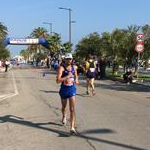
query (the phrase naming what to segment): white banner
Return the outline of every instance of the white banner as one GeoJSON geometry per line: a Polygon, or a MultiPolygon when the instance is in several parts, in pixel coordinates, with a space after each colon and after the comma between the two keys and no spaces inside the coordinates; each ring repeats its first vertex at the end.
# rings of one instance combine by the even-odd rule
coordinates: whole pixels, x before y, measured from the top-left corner
{"type": "Polygon", "coordinates": [[[19,38],[21,39],[17,38],[18,39],[14,38],[11,38],[9,42],[11,43],[9,44],[39,44],[39,39],[35,38],[36,39],[30,38],[32,39],[19,38]]]}

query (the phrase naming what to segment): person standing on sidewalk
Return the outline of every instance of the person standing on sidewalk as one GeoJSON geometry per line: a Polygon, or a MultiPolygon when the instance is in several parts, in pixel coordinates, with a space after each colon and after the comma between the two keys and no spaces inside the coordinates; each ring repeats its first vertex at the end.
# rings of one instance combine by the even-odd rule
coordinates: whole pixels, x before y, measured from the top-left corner
{"type": "Polygon", "coordinates": [[[5,65],[5,72],[7,72],[9,65],[10,64],[8,60],[6,58],[5,65]]]}
{"type": "Polygon", "coordinates": [[[77,67],[77,66],[72,64],[72,60],[73,58],[71,53],[66,53],[65,56],[65,60],[63,64],[61,65],[60,66],[58,70],[56,79],[57,83],[61,83],[61,87],[59,92],[60,98],[61,96],[62,112],[62,122],[65,126],[67,119],[66,120],[67,115],[66,112],[68,100],[69,100],[70,116],[70,133],[76,133],[75,126],[75,111],[76,93],[76,84],[78,84],[77,67]]]}

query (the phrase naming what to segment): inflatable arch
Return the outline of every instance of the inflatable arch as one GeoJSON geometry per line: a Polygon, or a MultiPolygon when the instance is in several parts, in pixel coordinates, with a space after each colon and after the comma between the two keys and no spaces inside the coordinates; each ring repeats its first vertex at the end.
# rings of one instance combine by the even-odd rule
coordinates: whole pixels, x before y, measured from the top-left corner
{"type": "Polygon", "coordinates": [[[46,48],[49,48],[49,44],[46,40],[45,38],[12,38],[9,37],[5,38],[5,46],[10,45],[31,45],[40,44],[46,48]]]}

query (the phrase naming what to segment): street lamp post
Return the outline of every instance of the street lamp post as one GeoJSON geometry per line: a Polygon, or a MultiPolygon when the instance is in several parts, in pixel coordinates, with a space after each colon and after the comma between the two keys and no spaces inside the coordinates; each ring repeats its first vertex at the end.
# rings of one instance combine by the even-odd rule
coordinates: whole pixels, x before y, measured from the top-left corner
{"type": "Polygon", "coordinates": [[[50,30],[49,31],[51,36],[52,34],[52,23],[47,22],[43,22],[43,24],[48,24],[50,26],[50,30]]]}
{"type": "Polygon", "coordinates": [[[69,11],[69,42],[71,45],[71,23],[75,23],[75,21],[72,21],[71,18],[71,13],[72,9],[71,8],[67,8],[59,7],[59,9],[61,9],[69,11]]]}

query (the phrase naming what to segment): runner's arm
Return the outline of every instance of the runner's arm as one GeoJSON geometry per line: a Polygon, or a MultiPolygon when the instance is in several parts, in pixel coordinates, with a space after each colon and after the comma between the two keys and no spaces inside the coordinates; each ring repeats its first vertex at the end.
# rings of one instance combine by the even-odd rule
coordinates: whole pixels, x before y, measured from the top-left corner
{"type": "Polygon", "coordinates": [[[72,74],[67,75],[69,76],[62,77],[62,72],[63,74],[64,69],[61,65],[58,70],[56,78],[56,82],[59,83],[66,81],[69,77],[72,77],[72,74]]]}
{"type": "Polygon", "coordinates": [[[75,76],[75,84],[78,84],[79,83],[78,78],[77,69],[79,68],[75,65],[74,64],[75,76]]]}
{"type": "Polygon", "coordinates": [[[56,81],[58,83],[60,83],[66,80],[66,77],[62,77],[64,78],[60,77],[62,76],[63,69],[62,66],[60,66],[57,72],[56,81]]]}

